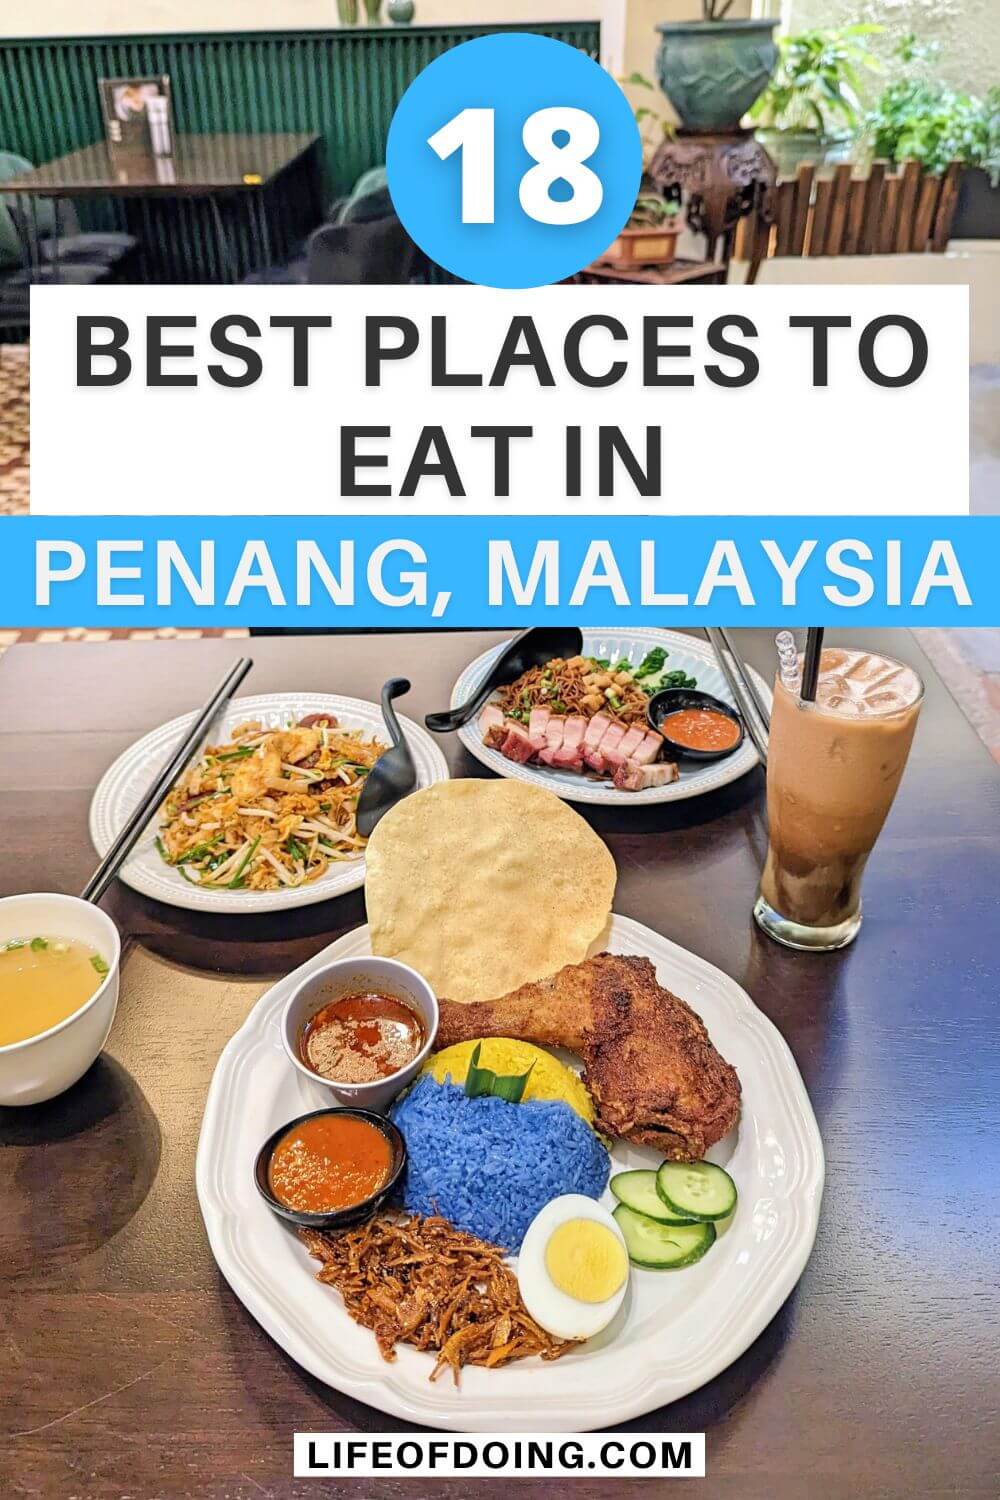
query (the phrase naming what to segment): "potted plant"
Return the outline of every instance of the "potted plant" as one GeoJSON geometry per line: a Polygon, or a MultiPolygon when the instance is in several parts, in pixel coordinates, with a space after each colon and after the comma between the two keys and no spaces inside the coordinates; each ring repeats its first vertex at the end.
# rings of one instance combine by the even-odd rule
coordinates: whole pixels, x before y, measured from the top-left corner
{"type": "Polygon", "coordinates": [[[864,71],[881,73],[881,65],[869,48],[869,38],[885,29],[875,24],[859,24],[840,28],[819,28],[779,39],[777,68],[749,112],[758,138],[771,155],[782,175],[791,175],[802,161],[821,163],[848,160],[863,117],[861,98],[864,71]]]}
{"type": "Polygon", "coordinates": [[[1000,86],[989,90],[982,103],[982,133],[977,164],[967,166],[962,175],[951,236],[957,239],[1000,239],[1000,86]]]}
{"type": "Polygon", "coordinates": [[[621,270],[645,266],[670,264],[675,258],[676,242],[684,223],[679,203],[665,198],[650,188],[640,192],[628,222],[598,263],[613,266],[621,270]]]}
{"type": "MultiPolygon", "coordinates": [[[[953,161],[964,164],[952,230],[952,238],[1000,238],[1000,88],[993,88],[983,99],[923,74],[898,78],[888,85],[866,118],[866,134],[872,154],[899,163],[918,160],[927,172],[941,174],[953,161]]],[[[936,49],[918,45],[913,37],[905,37],[899,48],[901,61],[926,61],[936,49]]]]}
{"type": "Polygon", "coordinates": [[[778,19],[726,20],[733,0],[703,0],[701,21],[660,23],[657,27],[660,37],[656,63],[658,82],[680,119],[682,128],[690,132],[720,133],[738,132],[741,120],[766,85],[778,57],[773,35],[778,19]]]}

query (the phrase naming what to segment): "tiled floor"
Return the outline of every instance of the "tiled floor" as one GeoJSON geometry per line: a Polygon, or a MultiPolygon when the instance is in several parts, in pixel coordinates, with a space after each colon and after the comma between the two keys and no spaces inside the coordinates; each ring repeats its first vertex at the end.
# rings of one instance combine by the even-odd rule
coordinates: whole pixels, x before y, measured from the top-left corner
{"type": "Polygon", "coordinates": [[[0,516],[26,513],[28,509],[29,481],[29,458],[28,351],[26,347],[0,344],[0,516]]]}

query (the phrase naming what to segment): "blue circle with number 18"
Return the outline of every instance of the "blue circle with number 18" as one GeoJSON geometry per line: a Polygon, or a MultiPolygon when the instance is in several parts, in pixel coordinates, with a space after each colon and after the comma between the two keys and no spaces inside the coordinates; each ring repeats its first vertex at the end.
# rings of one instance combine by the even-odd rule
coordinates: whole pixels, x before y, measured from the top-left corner
{"type": "Polygon", "coordinates": [[[642,144],[631,107],[614,79],[582,51],[549,38],[525,33],[500,33],[467,42],[437,58],[418,75],[403,97],[392,119],[387,146],[388,184],[394,207],[409,235],[432,260],[465,281],[506,288],[532,287],[557,282],[574,274],[608,249],[632,212],[642,175],[642,144]]]}

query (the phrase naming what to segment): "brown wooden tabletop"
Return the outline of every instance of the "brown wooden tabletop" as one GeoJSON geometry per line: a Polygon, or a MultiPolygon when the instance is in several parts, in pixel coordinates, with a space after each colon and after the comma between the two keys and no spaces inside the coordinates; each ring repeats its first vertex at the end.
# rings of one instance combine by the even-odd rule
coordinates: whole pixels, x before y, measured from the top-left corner
{"type": "MultiPolygon", "coordinates": [[[[827,1148],[827,1186],[816,1250],[796,1293],[747,1353],[705,1389],[629,1425],[635,1431],[706,1431],[709,1494],[730,1497],[997,1496],[1000,1481],[1000,775],[909,634],[868,632],[863,640],[913,662],[928,686],[911,765],[866,879],[864,931],[843,955],[797,955],[759,936],[749,917],[766,839],[760,771],[713,795],[659,808],[582,810],[609,842],[620,870],[616,909],[656,928],[732,974],[785,1033],[810,1091],[827,1148]]],[[[222,1282],[208,1249],[193,1186],[194,1152],[206,1089],[217,1057],[268,976],[278,976],[363,919],[362,894],[251,922],[165,908],[116,886],[105,904],[137,944],[126,965],[121,1004],[106,1054],[71,1092],[46,1106],[0,1111],[0,1493],[50,1496],[305,1496],[318,1491],[290,1479],[292,1431],[346,1428],[388,1432],[402,1425],[316,1383],[278,1350],[222,1282]],[[171,977],[190,979],[189,966],[218,974],[199,1004],[178,1007],[171,977]]],[[[99,775],[131,741],[158,723],[200,703],[244,642],[204,641],[14,647],[0,663],[0,892],[79,889],[91,869],[87,807],[99,775]]],[[[494,634],[255,639],[249,691],[327,689],[372,698],[386,675],[411,677],[410,715],[446,706],[456,673],[494,634]]],[[[373,1497],[468,1493],[462,1482],[326,1482],[322,1494],[373,1497]]],[[[455,775],[484,774],[453,737],[444,743],[455,775]]],[[[767,636],[744,632],[747,656],[770,672],[767,636]]],[[[489,1498],[529,1484],[495,1480],[478,1487],[489,1498]]],[[[581,1480],[571,1493],[593,1500],[608,1487],[581,1480]]],[[[649,1495],[649,1483],[623,1483],[614,1495],[649,1495]]]]}
{"type": "Polygon", "coordinates": [[[176,134],[173,151],[168,158],[138,151],[110,150],[105,141],[96,142],[0,183],[0,193],[45,197],[148,196],[188,196],[237,191],[265,186],[305,154],[320,138],[314,133],[236,133],[176,134]]]}

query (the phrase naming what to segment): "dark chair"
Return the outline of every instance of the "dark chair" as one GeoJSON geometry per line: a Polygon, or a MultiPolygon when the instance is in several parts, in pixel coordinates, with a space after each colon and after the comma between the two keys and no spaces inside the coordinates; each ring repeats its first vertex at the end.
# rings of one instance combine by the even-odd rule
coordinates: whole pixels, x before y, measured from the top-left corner
{"type": "MultiPolygon", "coordinates": [[[[8,195],[0,200],[0,216],[7,215],[25,258],[53,263],[99,265],[114,268],[137,248],[138,240],[130,234],[114,231],[82,232],[71,201],[46,198],[36,199],[33,213],[24,210],[21,200],[8,195]]],[[[0,182],[32,170],[32,162],[10,152],[0,152],[0,182]]],[[[0,224],[0,247],[9,245],[11,235],[3,233],[0,224]]]]}
{"type": "Polygon", "coordinates": [[[308,280],[309,284],[342,285],[372,284],[383,285],[409,284],[414,278],[418,263],[419,251],[395,216],[373,221],[323,225],[313,233],[308,244],[308,280]]]}

